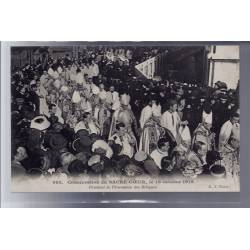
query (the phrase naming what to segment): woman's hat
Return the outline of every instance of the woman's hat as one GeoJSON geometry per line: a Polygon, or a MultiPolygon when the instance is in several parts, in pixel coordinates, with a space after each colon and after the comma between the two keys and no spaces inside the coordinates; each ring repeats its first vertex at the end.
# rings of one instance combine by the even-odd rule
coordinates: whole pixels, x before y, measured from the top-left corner
{"type": "Polygon", "coordinates": [[[36,129],[41,131],[45,130],[50,127],[50,123],[45,116],[38,116],[34,118],[31,122],[30,128],[36,129]]]}

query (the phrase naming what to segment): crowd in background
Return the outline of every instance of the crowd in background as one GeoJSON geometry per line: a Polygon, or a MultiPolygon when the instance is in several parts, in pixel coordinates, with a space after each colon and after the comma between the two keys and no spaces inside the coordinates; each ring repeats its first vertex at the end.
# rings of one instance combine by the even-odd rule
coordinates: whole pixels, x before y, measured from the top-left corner
{"type": "Polygon", "coordinates": [[[115,50],[89,50],[76,59],[66,54],[63,58],[54,59],[50,56],[46,62],[38,61],[13,70],[11,78],[12,110],[11,116],[12,132],[12,175],[56,175],[79,176],[83,175],[106,176],[112,175],[135,177],[141,175],[157,176],[162,175],[183,175],[191,178],[207,175],[239,178],[239,153],[240,129],[239,90],[228,89],[226,83],[220,81],[215,83],[213,88],[200,83],[189,83],[179,82],[174,79],[164,79],[157,81],[137,78],[135,72],[135,65],[157,54],[158,50],[151,49],[148,51],[144,49],[133,50],[120,48],[115,50]]]}

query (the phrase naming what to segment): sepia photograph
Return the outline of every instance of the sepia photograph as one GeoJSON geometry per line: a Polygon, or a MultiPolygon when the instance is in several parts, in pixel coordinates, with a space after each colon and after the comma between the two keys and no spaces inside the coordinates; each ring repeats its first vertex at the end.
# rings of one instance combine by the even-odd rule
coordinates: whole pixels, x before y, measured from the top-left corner
{"type": "Polygon", "coordinates": [[[11,130],[11,184],[12,192],[240,192],[240,108],[239,103],[240,73],[240,64],[239,45],[215,45],[209,44],[191,45],[172,44],[160,45],[140,42],[130,43],[90,43],[44,46],[10,46],[11,130]]]}

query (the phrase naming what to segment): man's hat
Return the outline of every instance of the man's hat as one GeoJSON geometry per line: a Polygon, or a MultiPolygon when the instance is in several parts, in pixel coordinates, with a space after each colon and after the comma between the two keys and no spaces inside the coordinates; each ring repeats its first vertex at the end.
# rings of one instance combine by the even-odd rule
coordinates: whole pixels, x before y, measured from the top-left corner
{"type": "Polygon", "coordinates": [[[218,81],[215,83],[213,84],[215,85],[220,89],[227,89],[227,84],[224,82],[218,81]]]}

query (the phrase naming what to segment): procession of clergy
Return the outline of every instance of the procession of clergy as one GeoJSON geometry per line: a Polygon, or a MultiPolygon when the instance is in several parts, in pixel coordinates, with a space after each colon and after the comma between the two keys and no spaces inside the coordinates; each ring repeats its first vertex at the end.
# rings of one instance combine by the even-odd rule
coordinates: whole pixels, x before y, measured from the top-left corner
{"type": "Polygon", "coordinates": [[[123,58],[115,59],[103,54],[98,60],[96,55],[90,55],[87,59],[73,60],[68,55],[58,60],[50,58],[46,64],[39,62],[35,65],[27,65],[22,68],[15,69],[12,74],[12,176],[56,175],[79,176],[83,175],[104,176],[116,175],[134,177],[142,175],[158,176],[179,175],[194,178],[206,175],[212,177],[239,178],[239,162],[240,118],[238,88],[235,90],[227,89],[227,84],[223,82],[216,82],[213,88],[199,85],[195,83],[182,83],[171,80],[152,81],[136,79],[129,56],[123,58]],[[121,75],[127,74],[125,80],[117,79],[117,71],[121,75]]]}

